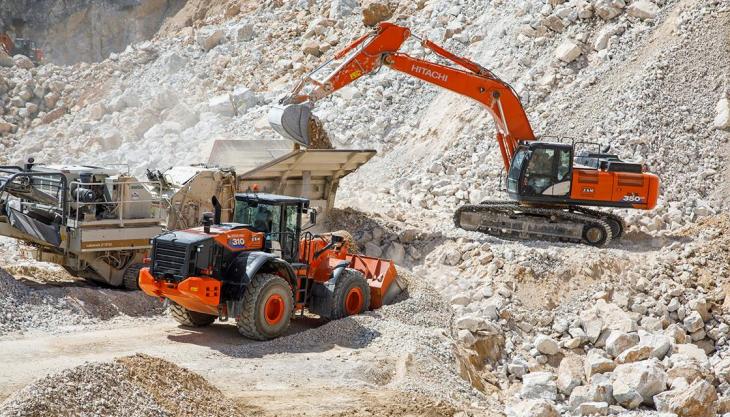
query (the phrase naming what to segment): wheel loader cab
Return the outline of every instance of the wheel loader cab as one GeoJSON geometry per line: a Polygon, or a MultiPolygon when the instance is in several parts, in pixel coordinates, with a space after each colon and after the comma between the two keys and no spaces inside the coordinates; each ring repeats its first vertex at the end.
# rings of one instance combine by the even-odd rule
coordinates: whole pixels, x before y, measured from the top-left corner
{"type": "Polygon", "coordinates": [[[511,198],[521,201],[527,200],[540,201],[548,201],[558,199],[564,199],[570,194],[573,163],[573,146],[554,143],[534,142],[519,147],[510,166],[507,179],[507,189],[511,198]]]}
{"type": "Polygon", "coordinates": [[[265,233],[266,238],[265,249],[289,262],[296,262],[298,258],[299,240],[301,232],[301,215],[309,210],[309,201],[306,199],[261,193],[236,194],[236,202],[233,222],[242,224],[249,225],[256,231],[265,233]]]}

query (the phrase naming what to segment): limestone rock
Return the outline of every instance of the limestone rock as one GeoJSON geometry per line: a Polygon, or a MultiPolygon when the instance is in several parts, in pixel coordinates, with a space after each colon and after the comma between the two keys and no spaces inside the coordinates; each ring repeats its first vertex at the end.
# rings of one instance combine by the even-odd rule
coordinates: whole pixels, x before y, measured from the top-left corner
{"type": "Polygon", "coordinates": [[[699,312],[694,311],[683,320],[683,324],[685,328],[689,333],[693,333],[703,328],[704,324],[704,321],[701,316],[699,312]]]}
{"type": "Polygon", "coordinates": [[[616,364],[610,359],[601,354],[599,350],[594,349],[594,350],[589,351],[584,362],[584,370],[587,379],[590,379],[592,375],[613,371],[616,366],[616,364]]]}
{"type": "Polygon", "coordinates": [[[604,416],[608,414],[609,404],[605,402],[587,402],[579,405],[578,409],[578,413],[582,416],[604,416]]]}
{"type": "Polygon", "coordinates": [[[556,57],[563,62],[568,63],[572,62],[580,56],[582,52],[580,46],[571,40],[566,40],[557,47],[555,54],[556,57]]]}
{"type": "Polygon", "coordinates": [[[231,99],[236,107],[240,113],[242,113],[253,107],[257,105],[258,99],[256,93],[252,90],[244,86],[238,86],[231,94],[231,99]]]}
{"type": "Polygon", "coordinates": [[[315,56],[319,56],[323,53],[320,50],[319,43],[315,40],[310,39],[305,41],[304,41],[302,45],[301,50],[303,53],[315,56]]]}
{"type": "Polygon", "coordinates": [[[595,382],[588,386],[584,385],[579,386],[573,389],[569,398],[568,404],[571,409],[577,410],[580,405],[587,402],[604,402],[608,404],[613,404],[612,385],[608,379],[605,381],[595,382]]]}
{"type": "Polygon", "coordinates": [[[657,411],[671,413],[673,413],[680,417],[714,417],[716,414],[716,402],[718,397],[714,386],[703,379],[698,379],[685,389],[669,391],[657,404],[657,411]]]}
{"type": "Polygon", "coordinates": [[[626,6],[624,0],[593,0],[593,6],[596,14],[600,17],[605,20],[610,20],[621,14],[622,9],[626,6]]]}
{"type": "Polygon", "coordinates": [[[730,99],[726,98],[722,98],[717,104],[715,109],[716,113],[713,124],[716,129],[730,130],[730,99]]]}
{"type": "Polygon", "coordinates": [[[343,17],[348,16],[354,13],[359,6],[358,0],[332,0],[330,7],[329,17],[332,19],[339,19],[343,17]]]}
{"type": "Polygon", "coordinates": [[[66,108],[62,107],[59,107],[47,113],[41,118],[41,122],[44,124],[49,124],[63,116],[66,112],[66,108]]]}
{"type": "Polygon", "coordinates": [[[526,399],[544,399],[553,401],[557,400],[557,387],[554,379],[554,375],[550,372],[533,372],[522,377],[523,384],[520,393],[521,398],[526,399]]]}
{"type": "Polygon", "coordinates": [[[641,345],[647,345],[652,347],[651,356],[656,358],[660,360],[664,358],[669,351],[672,345],[672,341],[670,337],[662,334],[654,334],[641,331],[639,333],[641,345]]]}
{"type": "Polygon", "coordinates": [[[230,117],[234,115],[234,107],[228,94],[224,95],[220,95],[210,99],[208,103],[211,112],[219,114],[223,116],[230,117]]]}
{"type": "Polygon", "coordinates": [[[647,0],[638,0],[630,4],[627,9],[627,13],[631,16],[636,17],[643,20],[646,19],[653,19],[659,11],[659,7],[651,1],[647,0]]]}
{"type": "Polygon", "coordinates": [[[107,111],[106,106],[101,102],[96,102],[90,106],[89,111],[89,115],[90,119],[97,121],[103,118],[107,111]]]}
{"type": "Polygon", "coordinates": [[[549,401],[542,399],[527,399],[529,400],[524,400],[507,408],[506,412],[508,417],[560,417],[560,414],[553,404],[549,401]]]}
{"type": "Polygon", "coordinates": [[[17,125],[7,122],[1,118],[0,119],[0,134],[12,133],[15,129],[17,125]]]}
{"type": "Polygon", "coordinates": [[[18,54],[13,57],[13,62],[16,67],[29,70],[30,69],[34,68],[35,65],[33,63],[29,58],[24,55],[18,54]]]}
{"type": "Polygon", "coordinates": [[[558,389],[565,395],[570,395],[574,388],[581,385],[583,382],[584,369],[583,368],[583,361],[581,357],[576,355],[570,354],[562,359],[557,371],[557,379],[556,384],[558,389]]]}
{"type": "Polygon", "coordinates": [[[534,344],[537,350],[541,353],[548,355],[553,355],[557,354],[560,350],[558,343],[555,340],[548,336],[540,334],[535,339],[534,344]]]}
{"type": "Polygon", "coordinates": [[[612,331],[606,340],[606,352],[614,358],[620,355],[624,351],[629,348],[635,346],[638,342],[635,337],[626,333],[618,331],[612,331]]]}
{"type": "Polygon", "coordinates": [[[718,362],[714,367],[714,372],[716,377],[722,382],[730,383],[730,357],[726,357],[718,362]]]}
{"type": "Polygon", "coordinates": [[[667,374],[656,359],[642,361],[618,365],[613,373],[614,379],[612,385],[614,398],[618,403],[627,408],[632,409],[638,407],[641,403],[648,404],[652,404],[652,397],[666,389],[667,374]]]}
{"type": "Polygon", "coordinates": [[[616,357],[616,362],[619,364],[635,362],[645,360],[651,356],[653,349],[651,346],[643,345],[637,345],[625,350],[621,354],[616,357]]]}
{"type": "Polygon", "coordinates": [[[224,30],[219,29],[211,29],[207,30],[200,30],[197,32],[196,39],[197,44],[206,52],[210,50],[216,46],[221,43],[225,36],[224,30]]]}
{"type": "Polygon", "coordinates": [[[393,15],[393,11],[390,7],[387,1],[381,0],[364,0],[362,7],[363,24],[366,26],[374,26],[378,23],[387,20],[393,15]]]}

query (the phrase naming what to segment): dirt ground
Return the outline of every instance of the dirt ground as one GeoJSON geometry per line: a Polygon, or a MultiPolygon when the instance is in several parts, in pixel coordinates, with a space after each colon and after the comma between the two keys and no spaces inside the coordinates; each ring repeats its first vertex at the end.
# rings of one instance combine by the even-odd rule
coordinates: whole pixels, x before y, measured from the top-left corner
{"type": "MultiPolygon", "coordinates": [[[[331,416],[360,415],[398,415],[429,416],[452,415],[454,411],[447,405],[430,402],[423,398],[416,398],[366,382],[359,372],[364,365],[380,360],[370,353],[342,346],[323,344],[301,352],[276,352],[260,357],[238,357],[231,351],[245,344],[259,343],[240,337],[234,325],[217,324],[203,330],[182,329],[172,320],[165,317],[141,323],[129,322],[127,326],[80,331],[61,335],[35,335],[0,338],[0,402],[34,380],[50,373],[91,362],[107,362],[119,357],[143,353],[171,361],[203,376],[228,397],[255,415],[263,416],[286,415],[331,416]]],[[[318,321],[306,318],[294,322],[290,334],[296,333],[318,326],[318,321]]]]}

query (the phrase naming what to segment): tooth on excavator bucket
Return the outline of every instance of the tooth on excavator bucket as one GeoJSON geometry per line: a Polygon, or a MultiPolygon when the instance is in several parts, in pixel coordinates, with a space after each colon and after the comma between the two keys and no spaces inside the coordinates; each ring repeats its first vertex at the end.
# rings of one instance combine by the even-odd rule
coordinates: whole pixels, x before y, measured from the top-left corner
{"type": "Polygon", "coordinates": [[[276,105],[271,107],[268,117],[271,127],[278,133],[288,139],[307,147],[310,145],[310,135],[309,128],[312,115],[311,109],[308,106],[299,104],[282,105],[276,105]]]}

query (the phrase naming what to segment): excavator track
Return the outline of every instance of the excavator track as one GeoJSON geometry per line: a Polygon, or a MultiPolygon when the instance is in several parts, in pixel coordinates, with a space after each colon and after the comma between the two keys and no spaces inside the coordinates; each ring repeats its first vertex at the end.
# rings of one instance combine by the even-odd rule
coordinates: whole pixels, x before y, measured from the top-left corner
{"type": "Polygon", "coordinates": [[[606,221],[612,229],[612,239],[615,240],[623,236],[626,226],[624,219],[620,216],[610,213],[608,213],[579,206],[574,206],[569,209],[606,221]]]}
{"type": "Polygon", "coordinates": [[[598,211],[586,209],[579,207],[569,207],[565,209],[530,207],[522,206],[515,202],[507,201],[485,201],[476,205],[466,205],[458,208],[454,216],[454,221],[456,226],[465,230],[476,231],[504,238],[533,239],[581,243],[599,247],[607,245],[612,240],[614,228],[622,232],[623,221],[619,217],[598,211]],[[612,227],[611,222],[619,221],[618,227],[612,227]]]}

